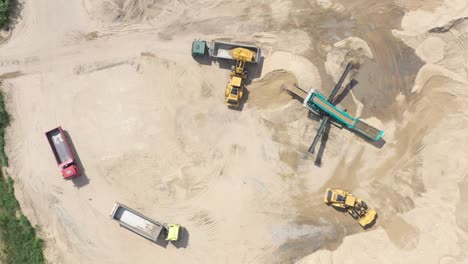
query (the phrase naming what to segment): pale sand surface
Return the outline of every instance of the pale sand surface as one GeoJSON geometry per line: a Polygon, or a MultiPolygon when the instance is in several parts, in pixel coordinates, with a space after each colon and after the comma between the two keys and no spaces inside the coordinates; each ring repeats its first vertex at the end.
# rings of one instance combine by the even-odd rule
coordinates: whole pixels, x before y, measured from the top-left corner
{"type": "Polygon", "coordinates": [[[11,32],[1,32],[0,72],[13,120],[7,136],[7,151],[10,158],[9,172],[14,179],[17,196],[24,212],[38,228],[38,234],[45,240],[47,260],[52,263],[267,263],[467,263],[468,207],[464,202],[468,197],[467,155],[468,143],[468,18],[468,2],[461,0],[432,0],[356,1],[322,0],[240,1],[202,0],[197,1],[111,0],[96,1],[24,0],[11,32]],[[314,166],[315,155],[306,154],[318,126],[298,101],[285,92],[285,88],[296,83],[305,90],[313,88],[329,94],[349,59],[359,63],[347,79],[359,82],[349,92],[338,95],[342,107],[385,131],[383,147],[374,146],[348,130],[331,127],[320,167],[314,166]],[[263,50],[264,60],[257,68],[251,67],[252,82],[248,84],[248,97],[241,111],[228,110],[223,102],[229,70],[214,62],[210,65],[200,64],[189,55],[193,38],[211,39],[220,38],[257,43],[263,50]],[[115,201],[124,203],[156,220],[184,225],[188,232],[181,243],[162,248],[122,228],[108,216],[115,201]],[[350,216],[323,205],[322,195],[326,187],[346,188],[364,199],[379,215],[376,225],[364,231],[350,216]],[[60,125],[69,133],[85,174],[73,181],[63,181],[43,132],[60,125]]]}

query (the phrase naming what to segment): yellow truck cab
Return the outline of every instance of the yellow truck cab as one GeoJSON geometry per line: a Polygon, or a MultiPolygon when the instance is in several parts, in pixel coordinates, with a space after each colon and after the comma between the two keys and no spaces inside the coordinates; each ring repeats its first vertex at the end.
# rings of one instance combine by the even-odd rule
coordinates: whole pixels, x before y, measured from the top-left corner
{"type": "Polygon", "coordinates": [[[240,77],[236,76],[232,76],[232,77],[227,85],[226,93],[225,94],[226,98],[225,100],[225,104],[231,107],[238,107],[242,98],[243,94],[243,86],[242,81],[244,80],[240,77]]]}
{"type": "Polygon", "coordinates": [[[182,229],[181,225],[177,224],[168,224],[167,227],[167,233],[166,240],[169,241],[178,241],[179,239],[180,234],[182,229]]]}

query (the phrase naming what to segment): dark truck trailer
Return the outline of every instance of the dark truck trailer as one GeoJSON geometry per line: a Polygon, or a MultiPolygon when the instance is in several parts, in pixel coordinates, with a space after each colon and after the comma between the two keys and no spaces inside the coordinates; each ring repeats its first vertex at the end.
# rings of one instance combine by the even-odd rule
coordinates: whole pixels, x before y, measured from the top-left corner
{"type": "Polygon", "coordinates": [[[60,126],[45,133],[45,134],[50,145],[58,166],[62,171],[62,175],[64,179],[69,179],[80,176],[80,170],[76,163],[75,158],[71,149],[70,145],[69,140],[61,127],[60,126]]]}

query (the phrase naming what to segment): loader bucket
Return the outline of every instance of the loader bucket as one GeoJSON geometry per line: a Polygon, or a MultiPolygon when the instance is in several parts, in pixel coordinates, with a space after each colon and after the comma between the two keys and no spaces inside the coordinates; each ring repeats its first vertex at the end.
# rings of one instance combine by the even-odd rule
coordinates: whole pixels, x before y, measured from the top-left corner
{"type": "Polygon", "coordinates": [[[232,50],[232,57],[238,60],[247,61],[245,62],[250,62],[254,59],[253,58],[254,55],[252,51],[244,48],[236,48],[232,50]]]}
{"type": "Polygon", "coordinates": [[[365,227],[373,222],[376,217],[377,214],[375,210],[371,209],[369,209],[365,215],[359,220],[359,224],[363,227],[365,227]]]}

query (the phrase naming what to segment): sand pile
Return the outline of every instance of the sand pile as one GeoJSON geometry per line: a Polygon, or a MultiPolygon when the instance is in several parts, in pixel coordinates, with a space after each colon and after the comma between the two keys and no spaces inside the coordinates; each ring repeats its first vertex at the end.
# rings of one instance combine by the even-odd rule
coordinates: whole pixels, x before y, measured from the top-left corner
{"type": "Polygon", "coordinates": [[[399,101],[400,107],[410,106],[403,112],[403,119],[393,132],[384,137],[391,145],[386,147],[386,152],[394,150],[394,158],[388,157],[383,164],[376,164],[362,173],[379,173],[379,180],[362,182],[360,187],[370,190],[369,198],[378,203],[381,209],[379,221],[382,228],[373,232],[346,237],[341,247],[334,252],[320,251],[304,259],[299,263],[328,263],[343,262],[349,258],[382,263],[386,261],[412,263],[416,263],[422,260],[432,263],[464,263],[468,257],[464,252],[468,244],[465,222],[467,218],[464,207],[458,201],[466,195],[466,167],[461,159],[468,144],[462,131],[468,125],[467,112],[468,89],[466,48],[468,24],[456,17],[467,12],[466,3],[447,2],[429,11],[426,7],[408,13],[404,18],[402,24],[403,30],[393,33],[415,49],[418,56],[427,63],[419,72],[411,95],[399,101]],[[421,256],[413,252],[424,252],[421,256]],[[380,251],[385,254],[373,254],[380,251]]]}
{"type": "Polygon", "coordinates": [[[85,5],[94,19],[100,21],[105,24],[120,22],[131,22],[129,23],[143,22],[156,16],[162,11],[162,8],[157,8],[161,5],[169,4],[169,1],[164,2],[151,0],[106,0],[104,1],[85,1],[85,5]]]}

